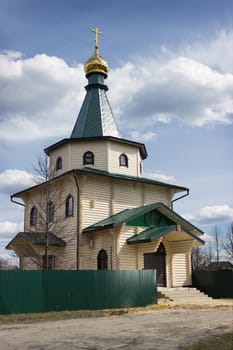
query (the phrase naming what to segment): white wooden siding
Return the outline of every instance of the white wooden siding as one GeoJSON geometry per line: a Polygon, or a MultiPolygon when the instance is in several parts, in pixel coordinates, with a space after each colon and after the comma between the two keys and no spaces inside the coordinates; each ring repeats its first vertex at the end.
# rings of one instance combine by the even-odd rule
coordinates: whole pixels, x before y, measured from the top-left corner
{"type": "Polygon", "coordinates": [[[146,184],[145,187],[145,192],[144,196],[145,204],[148,204],[157,202],[161,202],[168,206],[170,206],[170,193],[168,189],[166,187],[149,185],[146,184]]]}
{"type": "Polygon", "coordinates": [[[99,252],[103,249],[107,252],[108,260],[108,270],[114,269],[118,269],[115,264],[116,260],[116,248],[115,241],[116,243],[116,238],[112,230],[104,230],[94,234],[86,234],[82,235],[80,243],[81,252],[80,253],[80,268],[86,270],[90,269],[91,270],[97,270],[97,260],[99,252]],[[90,239],[92,239],[92,247],[90,244],[90,239]]]}
{"type": "Polygon", "coordinates": [[[91,142],[84,142],[72,143],[71,146],[71,169],[77,168],[81,168],[85,166],[92,168],[95,168],[101,170],[107,171],[108,169],[107,146],[107,142],[105,141],[101,142],[101,143],[97,141],[93,141],[91,142]],[[94,155],[94,165],[83,165],[83,156],[86,151],[91,151],[94,155]]]}
{"type": "Polygon", "coordinates": [[[172,256],[173,274],[173,287],[177,287],[190,285],[191,283],[188,267],[188,255],[184,253],[177,253],[179,254],[175,254],[172,256]]]}
{"type": "Polygon", "coordinates": [[[170,243],[171,251],[172,285],[172,287],[175,287],[191,285],[191,270],[190,263],[191,255],[190,250],[191,252],[192,241],[175,241],[177,242],[172,242],[170,243]]]}
{"type": "Polygon", "coordinates": [[[135,228],[133,227],[123,225],[123,226],[120,233],[118,241],[118,248],[119,264],[118,269],[123,270],[137,269],[137,261],[136,246],[134,245],[127,245],[126,239],[130,237],[136,233],[135,228]]]}
{"type": "Polygon", "coordinates": [[[124,175],[134,176],[138,177],[141,176],[140,170],[140,166],[141,158],[138,147],[137,146],[129,145],[122,143],[117,142],[109,141],[109,171],[113,173],[126,174],[124,175]],[[121,154],[125,154],[128,158],[128,167],[122,166],[119,165],[119,157],[121,154]]]}
{"type": "Polygon", "coordinates": [[[21,260],[21,268],[24,270],[40,270],[40,268],[39,264],[36,264],[34,260],[32,258],[26,257],[22,257],[21,260]]]}
{"type": "Polygon", "coordinates": [[[127,181],[116,180],[114,185],[115,205],[115,212],[118,212],[127,208],[132,208],[137,207],[143,205],[142,202],[142,195],[141,184],[137,184],[133,182],[127,181]]]}
{"type": "Polygon", "coordinates": [[[89,176],[87,176],[82,188],[82,228],[86,227],[99,221],[106,218],[111,215],[110,209],[111,207],[111,183],[109,179],[89,176]]]}
{"type": "Polygon", "coordinates": [[[49,155],[50,163],[50,173],[51,173],[53,177],[58,176],[62,174],[71,169],[71,162],[70,164],[71,158],[71,149],[70,144],[66,144],[64,145],[51,151],[49,155]],[[59,156],[60,157],[62,158],[62,169],[60,169],[56,171],[56,162],[59,156]]]}
{"type": "Polygon", "coordinates": [[[168,287],[172,287],[172,271],[171,254],[171,246],[169,241],[167,241],[167,237],[165,235],[165,237],[161,239],[161,241],[164,245],[166,254],[166,286],[168,287]]]}

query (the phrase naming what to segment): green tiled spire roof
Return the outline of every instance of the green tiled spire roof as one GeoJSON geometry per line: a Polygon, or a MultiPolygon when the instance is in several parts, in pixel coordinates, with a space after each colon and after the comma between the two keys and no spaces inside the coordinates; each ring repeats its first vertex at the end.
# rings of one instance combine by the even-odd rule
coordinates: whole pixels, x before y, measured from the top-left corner
{"type": "Polygon", "coordinates": [[[96,137],[107,136],[120,137],[106,93],[108,89],[103,80],[107,78],[108,64],[99,54],[98,45],[98,34],[101,34],[96,27],[93,31],[96,33],[96,42],[94,54],[90,59],[88,59],[84,67],[88,81],[88,85],[85,87],[87,91],[86,95],[74,127],[70,138],[77,138],[96,137]]]}
{"type": "Polygon", "coordinates": [[[108,88],[104,83],[104,79],[105,77],[103,73],[96,72],[88,74],[88,84],[86,87],[87,92],[74,127],[70,138],[77,138],[94,137],[107,136],[120,137],[119,133],[117,129],[111,107],[107,97],[106,92],[108,88]]]}

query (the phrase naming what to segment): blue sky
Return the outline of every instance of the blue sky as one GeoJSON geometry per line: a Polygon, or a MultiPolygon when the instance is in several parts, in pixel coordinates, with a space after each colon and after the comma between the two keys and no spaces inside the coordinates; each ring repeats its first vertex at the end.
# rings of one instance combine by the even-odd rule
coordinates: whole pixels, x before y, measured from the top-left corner
{"type": "Polygon", "coordinates": [[[229,0],[145,0],[123,1],[35,0],[0,0],[0,215],[0,255],[5,256],[4,247],[17,232],[22,229],[23,215],[22,207],[10,203],[10,195],[32,184],[31,173],[44,148],[56,141],[70,135],[85,93],[86,79],[83,70],[83,63],[93,54],[94,36],[90,29],[97,26],[104,34],[100,39],[100,52],[110,66],[109,76],[106,82],[109,88],[108,96],[122,137],[146,143],[149,156],[144,165],[144,176],[150,177],[190,188],[190,196],[175,203],[174,209],[208,233],[216,225],[226,225],[233,220],[233,164],[232,160],[233,134],[233,2],[229,0]]]}

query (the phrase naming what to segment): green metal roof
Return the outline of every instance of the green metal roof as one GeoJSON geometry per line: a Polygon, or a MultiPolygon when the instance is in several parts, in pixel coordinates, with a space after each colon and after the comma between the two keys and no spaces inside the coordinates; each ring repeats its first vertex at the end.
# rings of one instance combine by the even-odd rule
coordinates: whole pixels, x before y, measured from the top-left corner
{"type": "Polygon", "coordinates": [[[194,230],[202,234],[204,233],[199,229],[183,218],[161,202],[156,202],[158,203],[154,203],[136,208],[126,209],[113,215],[90,226],[86,227],[83,231],[83,233],[91,232],[115,227],[120,225],[124,223],[130,225],[139,226],[144,227],[153,225],[153,229],[172,225],[180,225],[187,233],[191,235],[196,239],[196,235],[191,232],[194,230]],[[159,220],[152,221],[148,223],[148,225],[144,222],[140,222],[139,218],[148,213],[153,211],[157,211],[160,215],[159,220]]]}
{"type": "Polygon", "coordinates": [[[108,89],[104,82],[105,76],[100,73],[93,73],[88,76],[88,84],[86,87],[87,92],[74,127],[70,138],[84,138],[88,137],[109,136],[120,137],[106,93],[108,89]]]}
{"type": "Polygon", "coordinates": [[[101,229],[106,229],[115,227],[134,219],[154,209],[156,206],[155,204],[151,204],[146,206],[135,208],[130,209],[126,209],[118,213],[98,222],[84,229],[83,232],[84,233],[101,229]]]}
{"type": "MultiPolygon", "coordinates": [[[[154,185],[158,186],[167,187],[173,189],[178,191],[176,192],[188,191],[188,188],[176,185],[174,185],[142,177],[137,177],[120,174],[113,173],[109,173],[109,172],[91,168],[85,167],[83,168],[77,169],[73,169],[62,174],[50,180],[51,181],[57,181],[61,178],[71,174],[74,173],[88,174],[92,175],[101,176],[123,180],[133,181],[138,183],[142,183],[154,185]]],[[[44,183],[38,184],[25,189],[21,191],[17,192],[12,195],[11,196],[12,200],[15,196],[20,198],[22,194],[28,192],[46,184],[45,181],[44,183]]]]}
{"type": "Polygon", "coordinates": [[[153,228],[150,228],[145,230],[138,234],[134,235],[127,239],[127,244],[144,243],[151,242],[173,231],[176,231],[176,225],[171,225],[169,226],[153,228]]]}
{"type": "MultiPolygon", "coordinates": [[[[134,235],[127,239],[127,244],[147,243],[153,241],[174,231],[177,231],[177,225],[169,225],[171,226],[158,227],[150,228],[145,230],[138,234],[134,235]]],[[[183,230],[185,232],[189,235],[190,235],[195,239],[201,243],[204,244],[204,242],[201,238],[189,231],[183,230]]]]}
{"type": "MultiPolygon", "coordinates": [[[[45,240],[45,233],[39,232],[19,232],[11,241],[6,247],[6,249],[11,249],[10,247],[13,242],[20,238],[24,238],[25,239],[34,245],[45,245],[46,241],[45,240]]],[[[66,245],[65,241],[58,237],[54,234],[52,233],[48,233],[48,245],[51,246],[58,246],[62,247],[66,245]]]]}
{"type": "Polygon", "coordinates": [[[91,168],[85,167],[80,169],[75,169],[75,171],[79,173],[83,173],[101,176],[104,176],[119,179],[134,181],[139,183],[143,183],[167,187],[175,189],[182,191],[186,191],[189,189],[188,188],[176,185],[174,185],[146,178],[142,177],[138,177],[121,174],[114,173],[110,173],[106,171],[91,168]]]}

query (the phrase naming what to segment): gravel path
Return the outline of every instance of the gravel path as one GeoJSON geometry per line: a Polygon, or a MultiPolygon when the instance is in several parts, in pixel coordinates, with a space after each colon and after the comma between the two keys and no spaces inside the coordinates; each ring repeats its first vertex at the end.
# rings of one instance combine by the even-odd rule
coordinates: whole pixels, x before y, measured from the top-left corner
{"type": "Polygon", "coordinates": [[[225,332],[233,331],[233,309],[229,308],[198,310],[174,309],[158,310],[139,313],[131,313],[119,316],[63,320],[59,321],[53,321],[30,324],[9,324],[0,326],[0,350],[25,350],[74,349],[79,350],[83,349],[94,350],[132,349],[137,350],[168,350],[179,349],[179,346],[187,344],[209,336],[221,334],[225,332]]]}

